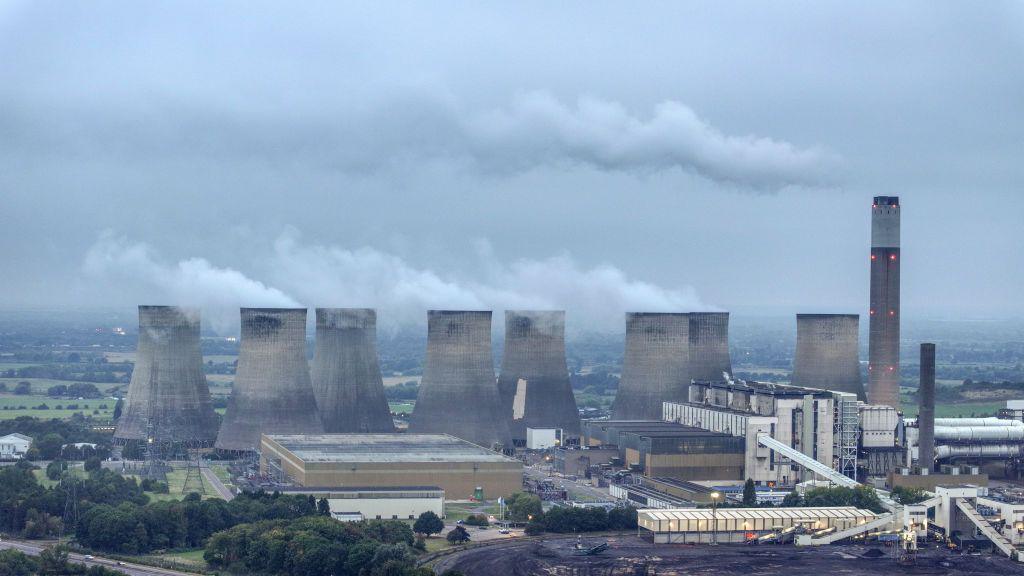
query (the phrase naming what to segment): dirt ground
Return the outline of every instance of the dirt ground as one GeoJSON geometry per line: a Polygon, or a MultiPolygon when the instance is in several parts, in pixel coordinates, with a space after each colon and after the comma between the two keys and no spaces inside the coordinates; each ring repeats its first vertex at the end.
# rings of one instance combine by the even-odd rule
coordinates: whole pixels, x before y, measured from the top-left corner
{"type": "Polygon", "coordinates": [[[864,545],[826,546],[819,548],[797,548],[792,546],[702,545],[657,545],[634,536],[609,538],[584,538],[583,543],[591,546],[607,542],[610,549],[596,556],[575,555],[573,539],[518,542],[469,550],[442,558],[433,566],[440,575],[447,570],[457,570],[468,576],[534,576],[704,576],[732,575],[753,576],[785,575],[790,576],[877,576],[890,574],[909,575],[1024,575],[1024,564],[1012,562],[1004,557],[984,553],[979,555],[962,555],[936,547],[921,549],[913,566],[897,564],[891,548],[864,545]]]}

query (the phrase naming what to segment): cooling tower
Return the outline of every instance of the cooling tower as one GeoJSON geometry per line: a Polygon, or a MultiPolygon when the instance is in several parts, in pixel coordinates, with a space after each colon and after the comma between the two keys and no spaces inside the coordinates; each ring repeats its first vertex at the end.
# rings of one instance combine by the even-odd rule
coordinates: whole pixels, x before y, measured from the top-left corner
{"type": "Polygon", "coordinates": [[[305,353],[306,309],[268,309],[242,308],[241,313],[241,339],[235,380],[225,417],[216,441],[216,448],[226,450],[249,451],[258,449],[261,433],[302,434],[322,433],[323,429],[317,409],[305,353]]]}
{"type": "Polygon", "coordinates": [[[797,340],[792,381],[794,385],[856,394],[858,400],[864,401],[866,397],[860,377],[858,351],[859,316],[843,314],[797,314],[797,340]]]}
{"type": "Polygon", "coordinates": [[[920,350],[919,411],[918,419],[919,435],[919,465],[930,470],[934,467],[935,455],[935,359],[936,346],[932,343],[921,343],[920,350]]]}
{"type": "Polygon", "coordinates": [[[870,255],[869,363],[868,399],[871,404],[886,405],[899,409],[899,385],[900,381],[899,358],[900,318],[900,206],[898,197],[880,196],[874,198],[872,209],[872,243],[870,255]]]}
{"type": "Polygon", "coordinates": [[[729,312],[694,312],[689,315],[689,340],[690,374],[691,378],[696,381],[723,381],[723,372],[732,375],[728,336],[729,312]]]}
{"type": "Polygon", "coordinates": [[[526,441],[526,428],[561,428],[565,437],[579,438],[580,429],[579,416],[568,375],[564,337],[565,315],[563,311],[506,311],[504,351],[498,385],[503,414],[508,418],[511,437],[517,441],[526,441]]]}
{"type": "Polygon", "coordinates": [[[119,440],[141,440],[147,438],[147,428],[156,434],[161,441],[212,443],[217,434],[218,420],[212,406],[200,348],[200,316],[198,310],[166,306],[139,306],[139,333],[136,360],[122,414],[118,421],[115,438],[119,440]]]}
{"type": "Polygon", "coordinates": [[[612,411],[612,420],[662,420],[662,402],[687,402],[689,394],[690,375],[689,362],[691,348],[690,333],[690,315],[683,313],[626,313],[626,326],[625,349],[622,373],[612,411]]]}
{"type": "Polygon", "coordinates": [[[422,381],[409,426],[409,433],[446,433],[489,448],[499,443],[504,447],[512,447],[506,418],[502,417],[496,381],[494,375],[491,345],[491,311],[450,311],[430,310],[428,314],[428,331],[427,350],[422,381]]]}
{"type": "Polygon", "coordinates": [[[376,341],[376,312],[371,309],[331,309],[317,308],[316,313],[316,344],[312,370],[312,384],[325,433],[394,433],[394,427],[385,393],[378,361],[376,341]]]}

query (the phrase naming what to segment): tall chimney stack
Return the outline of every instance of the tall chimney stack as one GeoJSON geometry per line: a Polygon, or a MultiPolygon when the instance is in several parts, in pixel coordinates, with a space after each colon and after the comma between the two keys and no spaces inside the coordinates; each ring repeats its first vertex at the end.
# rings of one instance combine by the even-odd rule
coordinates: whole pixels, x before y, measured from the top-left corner
{"type": "Polygon", "coordinates": [[[922,468],[926,467],[930,470],[934,467],[935,451],[934,438],[935,416],[935,343],[921,343],[920,351],[919,411],[918,415],[919,437],[919,463],[922,468]]]}
{"type": "Polygon", "coordinates": [[[899,198],[894,196],[879,196],[874,198],[872,209],[872,241],[870,255],[869,359],[869,381],[867,396],[870,404],[887,405],[899,409],[899,391],[900,375],[899,364],[900,318],[900,209],[899,198]]]}

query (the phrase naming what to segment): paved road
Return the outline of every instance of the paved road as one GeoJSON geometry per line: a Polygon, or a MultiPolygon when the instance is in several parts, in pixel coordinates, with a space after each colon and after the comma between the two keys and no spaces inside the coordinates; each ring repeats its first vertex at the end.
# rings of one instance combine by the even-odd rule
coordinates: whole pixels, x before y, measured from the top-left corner
{"type": "MultiPolygon", "coordinates": [[[[98,557],[88,559],[83,555],[72,552],[69,556],[70,561],[91,566],[102,566],[132,576],[195,576],[190,573],[127,563],[119,565],[116,561],[98,557]]],[[[15,549],[34,556],[39,554],[46,546],[38,542],[6,539],[0,542],[0,549],[15,549]]]]}
{"type": "Polygon", "coordinates": [[[201,467],[201,472],[204,479],[212,486],[213,486],[219,497],[229,501],[233,499],[235,495],[217,476],[209,467],[201,467]]]}

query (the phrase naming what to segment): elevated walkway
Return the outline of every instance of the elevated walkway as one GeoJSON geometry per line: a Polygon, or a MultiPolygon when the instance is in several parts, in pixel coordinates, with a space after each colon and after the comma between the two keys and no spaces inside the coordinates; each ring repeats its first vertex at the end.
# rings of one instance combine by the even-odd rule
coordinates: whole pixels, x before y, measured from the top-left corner
{"type": "MultiPolygon", "coordinates": [[[[777,452],[834,484],[849,488],[861,486],[859,482],[846,476],[811,457],[773,438],[769,435],[761,433],[757,437],[758,443],[777,452]]],[[[883,506],[894,514],[900,509],[900,505],[890,498],[888,493],[883,491],[876,491],[883,506]]]]}
{"type": "Polygon", "coordinates": [[[1013,545],[993,527],[967,500],[959,499],[956,503],[957,507],[964,516],[974,524],[982,534],[992,542],[994,546],[1010,558],[1015,560],[1019,560],[1018,555],[1019,553],[1013,545]]]}
{"type": "Polygon", "coordinates": [[[811,535],[802,535],[797,537],[796,541],[796,545],[801,546],[813,546],[830,544],[848,538],[854,537],[877,529],[890,527],[894,520],[894,515],[891,513],[887,513],[869,522],[840,531],[832,532],[819,537],[814,537],[811,535]]]}

